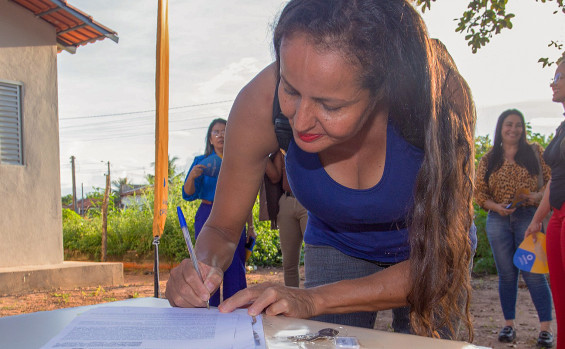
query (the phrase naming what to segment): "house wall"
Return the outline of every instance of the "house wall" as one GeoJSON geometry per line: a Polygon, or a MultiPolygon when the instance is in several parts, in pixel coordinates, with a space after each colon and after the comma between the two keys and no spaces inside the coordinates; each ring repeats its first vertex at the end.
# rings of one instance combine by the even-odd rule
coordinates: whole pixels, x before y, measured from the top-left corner
{"type": "Polygon", "coordinates": [[[20,6],[6,0],[0,0],[0,80],[16,81],[22,83],[23,165],[0,164],[0,267],[25,266],[63,263],[62,226],[60,184],[57,91],[56,34],[53,27],[20,6]]]}

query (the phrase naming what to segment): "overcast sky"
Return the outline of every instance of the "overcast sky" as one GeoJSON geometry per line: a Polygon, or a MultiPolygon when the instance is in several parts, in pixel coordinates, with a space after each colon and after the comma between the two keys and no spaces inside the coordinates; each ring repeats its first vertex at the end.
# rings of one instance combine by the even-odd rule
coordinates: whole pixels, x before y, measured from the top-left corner
{"type": "MultiPolygon", "coordinates": [[[[64,51],[58,55],[61,180],[62,196],[71,193],[71,155],[76,157],[77,194],[80,198],[82,182],[85,193],[104,186],[107,160],[111,162],[111,178],[127,177],[135,183],[144,183],[144,175],[154,171],[150,164],[154,161],[155,55],[157,1],[121,0],[67,0],[70,4],[87,13],[100,23],[116,31],[120,39],[118,44],[108,39],[79,48],[74,56],[64,51]]],[[[170,66],[170,131],[169,154],[179,158],[177,163],[179,171],[187,171],[195,155],[203,153],[206,127],[213,118],[227,116],[233,100],[240,89],[265,66],[272,61],[271,26],[286,1],[273,0],[201,1],[169,0],[170,66]]],[[[550,40],[565,40],[565,21],[562,14],[553,15],[555,4],[512,0],[508,6],[516,15],[513,29],[495,37],[486,47],[473,55],[462,34],[455,33],[456,19],[465,9],[468,0],[437,0],[424,15],[431,36],[442,40],[454,58],[461,72],[471,87],[478,111],[477,135],[493,134],[497,116],[505,109],[514,107],[523,111],[534,132],[550,134],[562,119],[562,106],[551,102],[550,80],[554,72],[554,67],[542,69],[537,60],[543,56],[558,57],[557,51],[547,49],[550,40]]]]}

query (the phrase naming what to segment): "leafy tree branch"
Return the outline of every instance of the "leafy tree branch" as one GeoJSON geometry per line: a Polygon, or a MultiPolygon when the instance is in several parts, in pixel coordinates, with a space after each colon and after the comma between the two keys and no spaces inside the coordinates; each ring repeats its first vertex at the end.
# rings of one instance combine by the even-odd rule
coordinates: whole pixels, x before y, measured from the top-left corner
{"type": "MultiPolygon", "coordinates": [[[[512,29],[513,25],[512,20],[515,16],[515,14],[507,12],[507,5],[510,0],[470,0],[466,9],[460,17],[455,32],[465,33],[465,38],[473,53],[476,53],[479,49],[488,44],[493,36],[499,34],[505,29],[512,29]]],[[[562,52],[561,56],[555,59],[551,59],[547,57],[542,57],[537,61],[543,64],[543,67],[550,66],[565,59],[565,51],[563,51],[563,43],[552,40],[547,47],[553,47],[562,52]]],[[[536,2],[547,3],[554,3],[557,8],[553,13],[554,15],[565,14],[565,0],[535,0],[536,2]]],[[[415,0],[416,5],[424,12],[431,9],[431,3],[437,0],[415,0]]]]}

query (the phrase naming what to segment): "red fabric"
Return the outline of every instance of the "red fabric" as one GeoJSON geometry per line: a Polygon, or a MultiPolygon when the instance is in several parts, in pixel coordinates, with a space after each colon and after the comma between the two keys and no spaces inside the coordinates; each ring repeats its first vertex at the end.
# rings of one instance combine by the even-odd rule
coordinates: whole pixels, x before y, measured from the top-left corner
{"type": "Polygon", "coordinates": [[[546,241],[546,246],[551,288],[556,315],[557,327],[557,344],[556,349],[565,349],[565,203],[559,210],[554,208],[554,211],[547,228],[546,241]]]}

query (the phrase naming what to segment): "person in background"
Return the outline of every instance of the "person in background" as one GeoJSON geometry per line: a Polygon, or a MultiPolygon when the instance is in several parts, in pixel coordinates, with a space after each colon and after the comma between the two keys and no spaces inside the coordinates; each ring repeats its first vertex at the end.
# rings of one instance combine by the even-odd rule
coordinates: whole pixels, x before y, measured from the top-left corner
{"type": "MultiPolygon", "coordinates": [[[[202,173],[206,166],[199,164],[206,158],[215,154],[222,158],[224,153],[224,138],[226,126],[226,119],[217,118],[212,121],[209,126],[206,137],[206,146],[204,155],[196,156],[189,170],[182,189],[182,198],[188,201],[193,201],[200,198],[201,203],[195,216],[194,223],[195,237],[197,239],[205,222],[208,218],[211,211],[216,193],[217,176],[209,176],[202,173]]],[[[240,290],[246,288],[245,267],[245,244],[248,239],[252,237],[256,237],[253,224],[252,216],[250,213],[247,218],[247,235],[245,226],[241,232],[239,240],[233,254],[233,261],[224,273],[223,284],[223,299],[227,299],[240,290]]],[[[210,297],[210,305],[214,306],[218,306],[220,302],[220,289],[210,297]]]]}
{"type": "MultiPolygon", "coordinates": [[[[544,188],[550,177],[550,169],[542,158],[543,150],[538,144],[529,144],[526,139],[526,128],[523,114],[514,108],[505,111],[499,116],[496,127],[493,147],[481,159],[477,171],[475,197],[477,204],[487,211],[486,230],[494,258],[499,278],[499,297],[506,325],[498,334],[498,341],[509,343],[514,341],[516,337],[515,324],[519,274],[520,270],[513,264],[513,257],[524,237],[526,231],[542,198],[544,188]],[[514,207],[510,206],[517,194],[522,203],[514,207]],[[521,190],[529,194],[518,194],[521,190]]],[[[522,271],[522,277],[526,283],[537,312],[540,323],[540,331],[537,344],[550,348],[553,344],[553,337],[551,333],[552,309],[551,295],[545,274],[538,274],[522,271]]]]}
{"type": "Polygon", "coordinates": [[[264,69],[239,93],[230,112],[226,149],[213,210],[196,243],[196,252],[205,280],[200,282],[191,263],[185,262],[171,271],[165,294],[172,306],[201,307],[221,282],[222,272],[230,264],[235,242],[264,175],[268,156],[279,149],[273,123],[273,102],[278,98],[281,113],[288,118],[293,134],[286,156],[286,172],[292,192],[309,213],[305,236],[305,288],[288,287],[280,284],[262,284],[242,290],[218,306],[222,313],[247,305],[249,314],[283,315],[372,328],[377,311],[410,305],[411,332],[419,335],[456,338],[459,321],[463,322],[471,339],[472,327],[469,314],[470,282],[469,269],[476,237],[472,228],[472,207],[475,111],[469,88],[446,52],[429,38],[422,18],[407,0],[291,0],[285,5],[274,30],[275,62],[264,69]]]}
{"type": "Polygon", "coordinates": [[[293,195],[287,178],[283,155],[279,149],[273,156],[270,156],[266,166],[266,175],[271,183],[277,183],[282,181],[282,186],[283,192],[278,202],[279,208],[277,216],[277,225],[279,230],[281,251],[283,260],[284,282],[286,286],[299,287],[300,282],[299,267],[304,233],[306,229],[308,214],[306,210],[293,195]]]}
{"type": "MultiPolygon", "coordinates": [[[[551,179],[546,187],[543,198],[526,232],[526,236],[535,234],[540,231],[542,222],[549,212],[554,210],[547,226],[546,239],[547,260],[557,323],[557,349],[565,349],[565,204],[565,121],[563,121],[557,129],[554,137],[545,150],[544,158],[551,169],[551,179]]],[[[550,85],[553,92],[553,102],[561,103],[565,110],[565,60],[562,59],[558,64],[553,81],[550,85]]]]}

